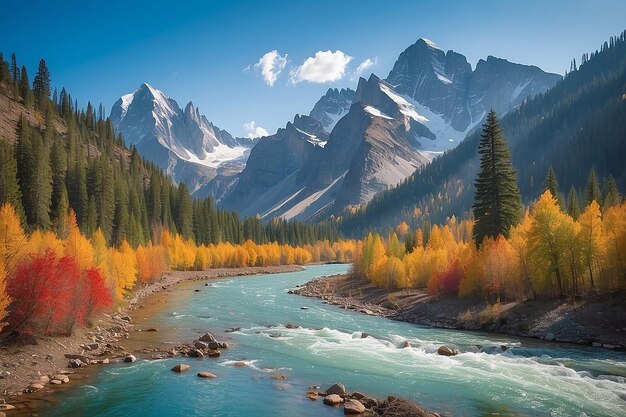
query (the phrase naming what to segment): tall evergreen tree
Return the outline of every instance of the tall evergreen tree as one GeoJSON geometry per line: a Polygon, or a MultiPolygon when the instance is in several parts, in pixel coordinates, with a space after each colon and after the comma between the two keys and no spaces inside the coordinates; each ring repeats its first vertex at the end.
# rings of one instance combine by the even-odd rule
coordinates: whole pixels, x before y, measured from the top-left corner
{"type": "Polygon", "coordinates": [[[19,69],[17,65],[15,53],[11,53],[11,62],[10,69],[11,73],[12,81],[17,84],[19,80],[19,69]]]}
{"type": "Polygon", "coordinates": [[[26,189],[30,197],[30,205],[25,207],[29,225],[34,228],[50,229],[52,225],[50,216],[52,189],[52,174],[50,164],[50,157],[49,146],[45,142],[39,133],[35,131],[32,137],[32,159],[34,163],[30,168],[33,174],[29,178],[29,183],[26,189]]]}
{"type": "Polygon", "coordinates": [[[478,247],[485,237],[496,238],[499,234],[508,237],[510,228],[521,220],[522,213],[520,192],[517,183],[516,172],[512,165],[510,152],[506,140],[503,136],[495,111],[491,110],[484,125],[478,150],[480,157],[480,171],[475,182],[475,196],[473,208],[475,220],[474,233],[475,241],[478,247]]]}
{"type": "Polygon", "coordinates": [[[11,146],[7,140],[0,140],[0,205],[7,203],[11,204],[15,209],[17,213],[22,213],[21,194],[17,178],[17,161],[15,157],[15,151],[12,145],[11,146]]]}
{"type": "Polygon", "coordinates": [[[192,201],[186,185],[183,181],[179,186],[178,191],[178,232],[186,239],[193,237],[193,218],[192,201]]]}
{"type": "Polygon", "coordinates": [[[569,191],[567,201],[567,210],[568,214],[575,220],[577,220],[581,212],[580,208],[580,204],[578,194],[576,188],[572,185],[569,191]]]}
{"type": "Polygon", "coordinates": [[[45,60],[41,59],[39,63],[39,67],[33,82],[33,90],[35,98],[35,103],[41,111],[44,111],[47,105],[51,95],[50,76],[45,60]]]}
{"type": "Polygon", "coordinates": [[[585,190],[585,207],[587,207],[591,202],[595,200],[598,204],[602,204],[602,196],[600,190],[599,184],[596,173],[594,168],[592,167],[589,172],[587,183],[585,190]]]}
{"type": "Polygon", "coordinates": [[[605,192],[603,202],[603,207],[612,207],[617,205],[621,203],[622,198],[617,188],[617,185],[613,176],[609,175],[605,185],[605,192]]]}
{"type": "Polygon", "coordinates": [[[558,183],[553,167],[550,165],[546,179],[546,190],[550,191],[553,197],[554,197],[558,200],[559,200],[558,183]]]}
{"type": "Polygon", "coordinates": [[[26,68],[23,66],[21,70],[21,77],[19,83],[19,93],[24,101],[26,107],[30,107],[31,104],[29,99],[30,97],[30,88],[29,81],[26,68]]]}

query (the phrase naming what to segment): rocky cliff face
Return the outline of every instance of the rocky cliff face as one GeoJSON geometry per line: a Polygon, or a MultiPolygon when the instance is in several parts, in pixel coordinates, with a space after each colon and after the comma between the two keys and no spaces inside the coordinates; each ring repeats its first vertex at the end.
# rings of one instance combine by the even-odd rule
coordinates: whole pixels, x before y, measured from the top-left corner
{"type": "Polygon", "coordinates": [[[209,183],[217,176],[227,173],[234,175],[242,170],[253,142],[249,140],[234,138],[227,132],[220,129],[207,120],[190,101],[183,111],[175,101],[148,84],[144,83],[132,93],[123,96],[112,106],[110,118],[117,132],[122,133],[127,145],[135,145],[143,157],[153,162],[163,169],[177,181],[185,181],[192,192],[212,187],[209,183]]]}
{"type": "Polygon", "coordinates": [[[339,120],[349,111],[350,107],[354,100],[355,95],[355,91],[348,88],[346,89],[329,89],[323,97],[316,103],[309,116],[319,121],[322,125],[326,132],[330,133],[339,120]]]}
{"type": "Polygon", "coordinates": [[[512,109],[527,97],[547,90],[562,78],[558,75],[547,73],[537,67],[512,63],[506,60],[492,57],[479,61],[474,72],[464,56],[451,50],[445,52],[431,41],[422,38],[401,53],[393,68],[386,79],[399,94],[409,97],[439,116],[455,130],[463,132],[480,121],[491,108],[502,114],[512,109]]]}

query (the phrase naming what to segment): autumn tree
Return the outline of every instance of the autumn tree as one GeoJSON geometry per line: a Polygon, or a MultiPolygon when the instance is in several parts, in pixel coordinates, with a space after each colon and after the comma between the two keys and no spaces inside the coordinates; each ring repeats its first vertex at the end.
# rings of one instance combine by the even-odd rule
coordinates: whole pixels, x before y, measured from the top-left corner
{"type": "Polygon", "coordinates": [[[566,220],[567,216],[560,211],[556,200],[549,191],[545,191],[532,207],[532,214],[533,221],[528,234],[530,246],[529,251],[531,257],[538,266],[543,276],[540,282],[542,289],[552,287],[557,295],[562,296],[564,289],[563,268],[564,248],[567,244],[567,236],[563,233],[566,228],[566,220]],[[556,280],[556,287],[551,283],[553,276],[556,280]]]}

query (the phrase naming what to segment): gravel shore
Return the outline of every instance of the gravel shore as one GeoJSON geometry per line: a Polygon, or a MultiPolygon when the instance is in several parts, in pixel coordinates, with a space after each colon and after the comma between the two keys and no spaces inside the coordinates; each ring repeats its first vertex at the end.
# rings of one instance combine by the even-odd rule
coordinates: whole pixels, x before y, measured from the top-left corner
{"type": "Polygon", "coordinates": [[[587,345],[609,349],[626,350],[626,307],[624,292],[602,297],[593,297],[587,301],[555,300],[517,301],[493,306],[484,302],[447,297],[431,296],[423,289],[411,289],[391,291],[376,287],[367,281],[356,279],[348,275],[338,275],[313,280],[302,286],[293,290],[294,294],[322,299],[328,303],[367,314],[383,316],[392,319],[440,328],[482,331],[543,339],[549,341],[587,345]]]}

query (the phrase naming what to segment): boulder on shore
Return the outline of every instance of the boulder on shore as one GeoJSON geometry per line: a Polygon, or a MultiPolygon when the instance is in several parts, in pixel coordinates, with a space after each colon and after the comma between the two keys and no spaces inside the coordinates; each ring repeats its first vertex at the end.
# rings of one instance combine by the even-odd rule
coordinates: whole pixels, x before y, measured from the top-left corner
{"type": "Polygon", "coordinates": [[[70,359],[68,365],[69,368],[78,368],[87,366],[87,364],[83,362],[79,359],[70,359]]]}
{"type": "Polygon", "coordinates": [[[361,414],[365,412],[365,406],[359,401],[355,399],[349,399],[345,401],[344,406],[344,414],[347,415],[356,415],[361,414]]]}
{"type": "Polygon", "coordinates": [[[330,395],[334,394],[343,397],[347,396],[346,395],[346,389],[343,383],[335,383],[325,391],[325,395],[330,395]]]}
{"type": "Polygon", "coordinates": [[[343,400],[339,395],[335,394],[331,394],[326,396],[323,401],[324,404],[333,406],[341,404],[343,400]]]}
{"type": "Polygon", "coordinates": [[[52,378],[52,380],[57,380],[61,382],[62,383],[67,383],[69,382],[69,378],[67,375],[61,374],[55,374],[52,378]]]}
{"type": "Polygon", "coordinates": [[[171,368],[171,371],[179,373],[183,372],[191,368],[189,365],[185,364],[178,364],[171,368]]]}
{"type": "Polygon", "coordinates": [[[444,345],[444,346],[439,347],[437,351],[438,354],[444,356],[454,356],[458,354],[460,354],[459,353],[458,349],[449,347],[444,345]]]}

